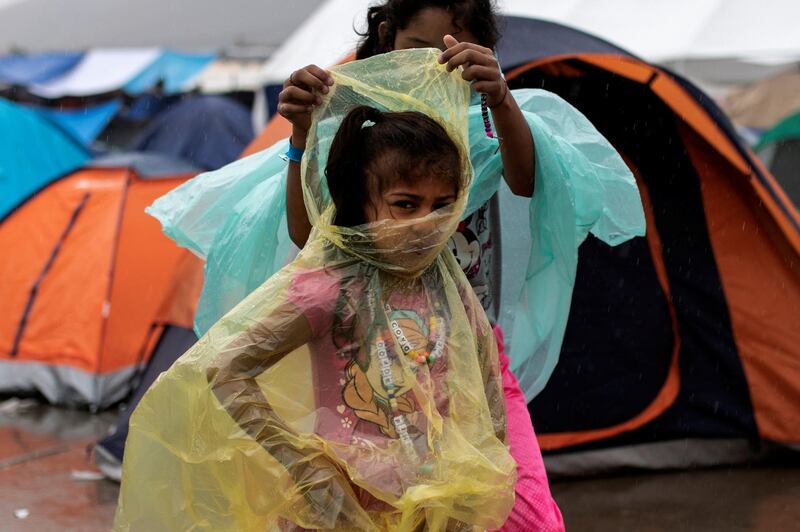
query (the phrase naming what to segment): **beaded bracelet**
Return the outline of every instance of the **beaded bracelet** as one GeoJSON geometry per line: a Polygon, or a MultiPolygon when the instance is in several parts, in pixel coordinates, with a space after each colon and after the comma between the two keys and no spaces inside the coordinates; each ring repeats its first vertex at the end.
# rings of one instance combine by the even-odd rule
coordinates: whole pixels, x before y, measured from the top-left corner
{"type": "Polygon", "coordinates": [[[486,136],[489,138],[494,138],[500,141],[500,138],[495,136],[492,127],[489,116],[489,112],[488,107],[487,98],[486,94],[481,94],[481,110],[486,136]]]}

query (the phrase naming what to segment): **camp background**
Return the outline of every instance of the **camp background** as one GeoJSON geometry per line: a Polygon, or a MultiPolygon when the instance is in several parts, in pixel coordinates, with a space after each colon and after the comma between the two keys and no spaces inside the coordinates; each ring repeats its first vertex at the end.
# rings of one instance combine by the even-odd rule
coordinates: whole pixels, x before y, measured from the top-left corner
{"type": "MultiPolygon", "coordinates": [[[[543,444],[561,451],[547,457],[552,472],[591,472],[609,464],[649,468],[740,462],[775,444],[797,443],[796,330],[796,204],[781,161],[791,161],[793,133],[782,125],[758,145],[765,169],[736,135],[753,140],[797,109],[792,71],[798,56],[795,3],[777,0],[759,4],[742,0],[629,4],[609,2],[500,2],[505,14],[541,18],[589,32],[590,36],[547,24],[512,33],[517,45],[500,51],[507,73],[520,66],[511,83],[544,86],[571,98],[626,155],[649,192],[650,235],[617,256],[591,240],[583,246],[572,316],[556,377],[530,407],[543,444]],[[604,114],[620,100],[631,110],[621,117],[604,114]],[[663,145],[687,147],[670,153],[667,165],[661,163],[663,145]],[[711,97],[736,120],[732,128],[711,97]],[[644,134],[630,135],[630,129],[648,124],[644,134]],[[612,307],[587,304],[607,297],[612,307]],[[554,415],[554,404],[570,415],[554,415]]],[[[4,249],[16,250],[3,256],[1,347],[19,364],[26,355],[36,358],[38,384],[5,371],[6,378],[51,400],[100,408],[135,389],[134,395],[190,343],[191,303],[201,283],[201,262],[161,240],[152,221],[133,212],[166,187],[237,156],[265,121],[274,88],[291,70],[312,61],[331,65],[353,48],[352,22],[364,1],[297,2],[291,11],[247,1],[223,14],[211,3],[170,2],[166,8],[147,2],[125,12],[112,2],[84,1],[68,5],[26,0],[0,3],[0,75],[5,129],[2,157],[3,176],[33,173],[17,182],[0,229],[4,249]],[[185,104],[191,111],[163,131],[213,131],[218,141],[170,146],[149,161],[127,155],[108,158],[100,152],[145,145],[145,130],[185,104]],[[213,118],[219,106],[191,107],[203,100],[196,92],[216,95],[249,115],[213,118]],[[136,326],[119,326],[124,315],[135,317],[136,326]],[[190,14],[193,31],[178,31],[190,14]],[[51,31],[68,21],[70,31],[51,31]],[[204,117],[202,126],[188,119],[204,117]]],[[[70,455],[115,421],[75,423],[74,412],[27,406],[15,399],[2,419],[3,435],[20,433],[0,458],[26,477],[40,451],[66,448],[51,459],[70,487],[69,471],[93,467],[70,455]]],[[[644,511],[646,501],[659,496],[645,487],[629,497],[598,503],[617,510],[618,524],[644,511]]],[[[31,509],[30,526],[48,512],[24,493],[45,492],[30,479],[0,510],[31,509]]],[[[795,493],[791,470],[781,469],[778,482],[763,486],[759,508],[771,508],[772,497],[795,493]]],[[[744,507],[733,510],[744,522],[778,524],[783,513],[744,507]]],[[[736,491],[702,473],[688,474],[730,493],[729,499],[748,499],[746,488],[736,491]]],[[[720,528],[719,514],[689,513],[698,527],[705,521],[720,528]]],[[[565,485],[563,495],[593,489],[586,483],[565,485]]],[[[70,502],[55,494],[48,506],[56,513],[70,502]]],[[[523,205],[506,194],[509,215],[523,205]]],[[[577,505],[572,513],[574,523],[590,507],[577,505]]],[[[508,278],[519,275],[507,261],[508,278]]]]}

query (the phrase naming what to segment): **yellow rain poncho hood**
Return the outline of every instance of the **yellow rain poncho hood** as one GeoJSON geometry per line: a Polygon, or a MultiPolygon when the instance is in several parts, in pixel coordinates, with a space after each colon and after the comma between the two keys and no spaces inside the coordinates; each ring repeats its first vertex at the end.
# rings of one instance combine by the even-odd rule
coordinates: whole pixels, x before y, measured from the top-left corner
{"type": "Polygon", "coordinates": [[[479,530],[501,527],[514,502],[515,466],[505,443],[505,415],[495,339],[482,307],[446,245],[464,210],[472,173],[467,134],[468,84],[438,63],[436,50],[414,50],[388,54],[334,68],[335,85],[316,111],[302,168],[305,201],[313,228],[308,244],[292,263],[280,270],[220,320],[150,388],[131,418],[115,530],[198,530],[229,531],[314,529],[337,530],[479,530]],[[363,103],[387,111],[419,111],[440,123],[461,151],[463,184],[457,202],[426,217],[408,222],[384,221],[353,228],[333,226],[335,211],[327,191],[324,169],[332,139],[348,110],[363,103]]]}

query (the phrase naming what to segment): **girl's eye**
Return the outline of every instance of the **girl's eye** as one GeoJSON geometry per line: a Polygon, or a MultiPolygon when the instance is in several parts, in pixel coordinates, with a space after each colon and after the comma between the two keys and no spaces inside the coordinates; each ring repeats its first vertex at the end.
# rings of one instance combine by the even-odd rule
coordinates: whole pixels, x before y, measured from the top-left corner
{"type": "Polygon", "coordinates": [[[398,201],[393,204],[393,205],[399,208],[404,209],[413,209],[415,206],[413,202],[407,201],[398,201]]]}

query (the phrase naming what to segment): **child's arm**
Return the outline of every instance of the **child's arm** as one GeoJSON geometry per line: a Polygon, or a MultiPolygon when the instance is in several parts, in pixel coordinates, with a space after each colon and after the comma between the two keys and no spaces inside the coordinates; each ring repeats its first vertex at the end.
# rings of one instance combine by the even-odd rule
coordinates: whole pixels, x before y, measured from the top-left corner
{"type": "Polygon", "coordinates": [[[265,319],[249,327],[220,352],[207,371],[207,377],[213,392],[232,418],[286,469],[305,498],[309,508],[303,515],[320,528],[330,528],[351,518],[352,525],[363,513],[349,484],[337,466],[314,448],[304,448],[294,445],[297,433],[277,415],[256,381],[257,377],[280,361],[284,356],[307,342],[311,336],[310,326],[300,309],[288,302],[276,309],[265,319]]]}
{"type": "Polygon", "coordinates": [[[447,47],[440,58],[440,63],[446,63],[449,71],[463,66],[462,78],[471,83],[476,91],[485,95],[494,120],[496,136],[500,137],[500,149],[503,166],[503,175],[511,191],[518,196],[531,197],[533,193],[535,168],[534,141],[529,126],[508,87],[492,50],[472,43],[460,43],[453,37],[449,35],[444,37],[444,42],[447,47]]]}
{"type": "MultiPolygon", "coordinates": [[[[311,114],[314,108],[322,102],[322,95],[327,94],[334,82],[329,73],[313,64],[292,73],[284,83],[284,87],[279,96],[277,111],[292,123],[291,145],[298,149],[305,150],[306,140],[311,123],[311,114]]],[[[300,248],[304,247],[312,228],[304,205],[299,162],[290,161],[287,176],[287,222],[290,238],[300,248]]]]}

